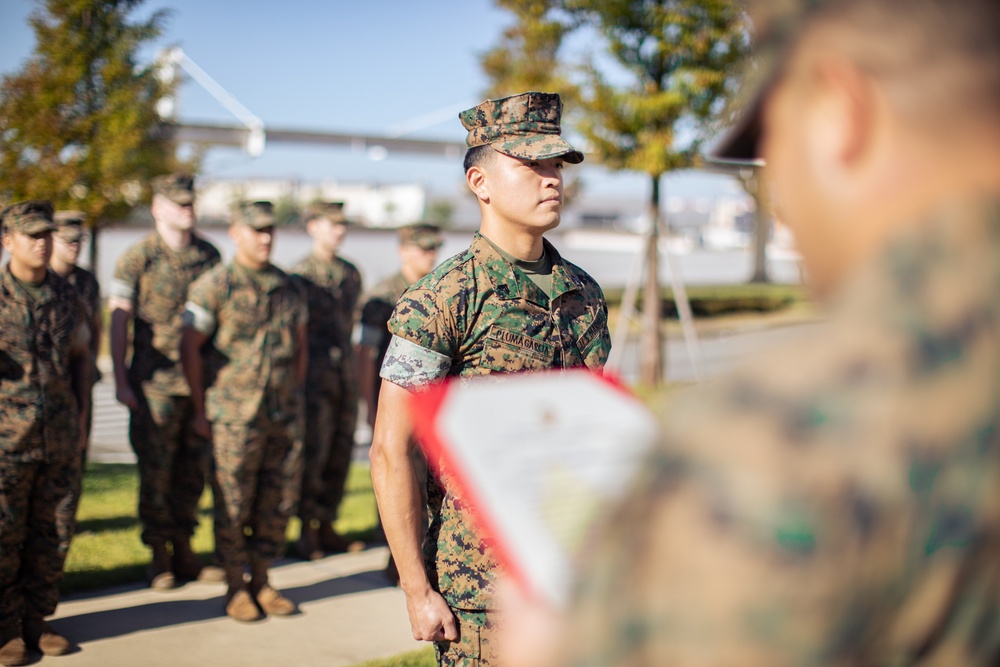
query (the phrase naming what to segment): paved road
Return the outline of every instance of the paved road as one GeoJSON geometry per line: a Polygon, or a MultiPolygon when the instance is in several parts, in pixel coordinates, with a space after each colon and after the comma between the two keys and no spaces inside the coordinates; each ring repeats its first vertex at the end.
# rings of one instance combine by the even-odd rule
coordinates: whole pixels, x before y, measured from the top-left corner
{"type": "Polygon", "coordinates": [[[191,583],[169,592],[155,592],[137,584],[70,596],[61,602],[51,625],[79,645],[79,650],[61,658],[43,658],[42,663],[69,667],[128,666],[159,667],[195,666],[240,667],[255,665],[317,665],[341,667],[429,646],[412,640],[402,591],[388,586],[381,572],[389,553],[385,547],[352,554],[345,554],[311,562],[281,561],[272,571],[273,583],[299,605],[302,613],[288,618],[270,618],[247,625],[226,618],[223,612],[224,584],[191,583]]]}

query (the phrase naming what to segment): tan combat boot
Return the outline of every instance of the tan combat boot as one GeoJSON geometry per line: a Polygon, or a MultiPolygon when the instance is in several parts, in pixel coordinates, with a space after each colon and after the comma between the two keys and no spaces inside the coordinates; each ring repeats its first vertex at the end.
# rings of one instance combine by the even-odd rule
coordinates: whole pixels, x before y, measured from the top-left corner
{"type": "Polygon", "coordinates": [[[19,627],[0,631],[0,664],[4,667],[18,667],[22,665],[26,665],[29,661],[29,657],[27,647],[23,638],[19,627]]]}
{"type": "Polygon", "coordinates": [[[204,565],[191,548],[189,537],[177,538],[173,543],[173,570],[177,578],[185,581],[214,582],[221,582],[226,581],[225,572],[222,568],[214,565],[204,565]]]}
{"type": "Polygon", "coordinates": [[[300,537],[294,544],[294,551],[297,556],[303,560],[317,560],[322,559],[325,555],[320,546],[318,529],[313,525],[311,521],[303,520],[301,528],[300,537]]]}
{"type": "Polygon", "coordinates": [[[157,541],[150,544],[152,551],[152,561],[149,568],[148,577],[151,589],[161,591],[169,590],[176,587],[176,582],[174,574],[172,570],[171,559],[166,547],[165,542],[157,541]]]}
{"type": "Polygon", "coordinates": [[[277,616],[287,616],[295,614],[299,611],[295,603],[268,584],[267,563],[253,563],[252,568],[252,576],[250,584],[250,591],[265,614],[277,616]]]}
{"type": "Polygon", "coordinates": [[[318,534],[320,545],[325,552],[332,553],[357,552],[366,549],[365,543],[359,540],[350,540],[344,536],[339,534],[334,531],[331,523],[326,521],[321,521],[319,527],[318,534]]]}
{"type": "Polygon", "coordinates": [[[226,615],[240,622],[251,622],[259,620],[264,617],[246,587],[243,580],[243,575],[241,571],[227,569],[225,573],[229,588],[225,600],[225,611],[226,615]]]}
{"type": "Polygon", "coordinates": [[[69,653],[73,650],[73,645],[41,618],[29,618],[24,620],[24,638],[27,645],[38,650],[47,656],[60,656],[69,653]]]}

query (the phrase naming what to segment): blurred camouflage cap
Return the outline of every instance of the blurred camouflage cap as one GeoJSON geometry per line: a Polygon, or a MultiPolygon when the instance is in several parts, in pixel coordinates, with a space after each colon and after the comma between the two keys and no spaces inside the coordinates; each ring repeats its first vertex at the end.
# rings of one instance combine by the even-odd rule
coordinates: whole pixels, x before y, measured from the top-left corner
{"type": "Polygon", "coordinates": [[[184,173],[176,173],[155,177],[151,182],[153,192],[161,195],[180,205],[194,204],[194,179],[192,175],[184,173]]]}
{"type": "Polygon", "coordinates": [[[337,224],[353,225],[352,221],[348,220],[343,211],[345,203],[341,201],[333,201],[329,202],[316,202],[306,207],[303,220],[308,223],[310,221],[322,218],[326,218],[337,224]]]}
{"type": "Polygon", "coordinates": [[[734,125],[711,151],[711,158],[719,160],[746,163],[760,162],[759,145],[762,128],[762,113],[765,100],[781,74],[782,67],[796,39],[814,11],[830,4],[835,0],[752,0],[749,4],[748,11],[754,25],[753,57],[744,70],[740,87],[736,99],[742,108],[734,125]]]}
{"type": "Polygon", "coordinates": [[[17,232],[25,234],[34,234],[45,231],[52,231],[56,228],[53,219],[53,206],[49,200],[29,200],[11,204],[0,212],[0,224],[4,231],[17,232]]]}
{"type": "Polygon", "coordinates": [[[273,211],[273,206],[271,202],[267,201],[255,201],[253,202],[241,202],[238,206],[233,217],[233,222],[237,222],[258,230],[276,225],[276,220],[273,211]]]}
{"type": "Polygon", "coordinates": [[[424,250],[435,250],[439,248],[443,245],[443,241],[440,228],[436,225],[425,223],[416,223],[399,228],[398,232],[399,236],[399,241],[401,245],[414,245],[424,250]]]}
{"type": "Polygon", "coordinates": [[[560,136],[562,104],[559,95],[554,93],[528,92],[518,95],[486,101],[459,114],[459,118],[468,132],[466,141],[468,148],[489,144],[496,151],[517,158],[530,160],[563,157],[567,163],[577,164],[583,161],[584,155],[574,148],[560,136]]]}
{"type": "Polygon", "coordinates": [[[54,220],[57,230],[58,235],[67,242],[77,242],[82,238],[83,232],[82,227],[86,217],[84,213],[80,211],[66,210],[68,211],[57,211],[54,215],[54,220]]]}

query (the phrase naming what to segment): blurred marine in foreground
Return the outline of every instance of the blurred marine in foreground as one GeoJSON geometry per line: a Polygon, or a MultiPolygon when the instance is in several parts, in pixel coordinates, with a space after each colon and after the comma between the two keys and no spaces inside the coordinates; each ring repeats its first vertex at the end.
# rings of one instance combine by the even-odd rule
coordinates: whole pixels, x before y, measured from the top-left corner
{"type": "Polygon", "coordinates": [[[558,665],[1000,665],[1000,188],[1000,5],[994,0],[829,0],[762,3],[753,15],[762,61],[756,100],[718,155],[730,159],[763,158],[780,215],[794,230],[813,287],[829,307],[830,323],[815,336],[670,406],[662,442],[606,533],[588,552],[576,603],[558,665]]]}

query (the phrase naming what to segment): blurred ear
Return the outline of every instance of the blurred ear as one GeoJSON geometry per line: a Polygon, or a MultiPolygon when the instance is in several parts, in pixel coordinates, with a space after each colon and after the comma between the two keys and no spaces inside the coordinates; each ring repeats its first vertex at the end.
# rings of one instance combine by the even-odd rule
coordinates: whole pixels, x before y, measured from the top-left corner
{"type": "Polygon", "coordinates": [[[845,170],[849,172],[863,167],[875,150],[879,118],[879,92],[873,80],[855,64],[845,59],[818,57],[813,64],[813,112],[810,120],[813,126],[808,134],[817,158],[835,171],[845,170]]]}
{"type": "Polygon", "coordinates": [[[471,166],[466,173],[467,182],[471,190],[482,203],[489,203],[489,189],[487,183],[487,175],[484,169],[480,166],[471,166]]]}

